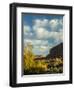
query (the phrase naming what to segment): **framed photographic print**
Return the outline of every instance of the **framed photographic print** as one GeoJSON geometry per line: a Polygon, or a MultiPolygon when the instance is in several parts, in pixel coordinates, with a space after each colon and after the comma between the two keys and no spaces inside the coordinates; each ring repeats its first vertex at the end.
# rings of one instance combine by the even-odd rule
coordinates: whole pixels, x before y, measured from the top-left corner
{"type": "Polygon", "coordinates": [[[14,87],[29,86],[49,85],[60,84],[71,84],[72,82],[72,7],[70,6],[65,6],[49,5],[31,4],[13,3],[11,4],[10,5],[10,86],[14,87]]]}

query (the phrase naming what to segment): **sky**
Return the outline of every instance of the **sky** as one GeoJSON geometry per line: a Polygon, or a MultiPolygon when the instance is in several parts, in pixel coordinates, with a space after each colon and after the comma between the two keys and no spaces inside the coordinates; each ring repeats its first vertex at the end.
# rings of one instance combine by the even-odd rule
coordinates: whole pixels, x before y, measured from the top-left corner
{"type": "Polygon", "coordinates": [[[50,53],[50,49],[55,46],[61,43],[62,41],[63,43],[63,15],[52,15],[48,14],[50,15],[44,14],[39,15],[41,14],[34,14],[28,13],[26,14],[22,14],[22,22],[23,32],[23,36],[24,46],[28,44],[26,43],[31,43],[33,46],[33,50],[32,50],[35,55],[48,55],[46,54],[50,53]]]}

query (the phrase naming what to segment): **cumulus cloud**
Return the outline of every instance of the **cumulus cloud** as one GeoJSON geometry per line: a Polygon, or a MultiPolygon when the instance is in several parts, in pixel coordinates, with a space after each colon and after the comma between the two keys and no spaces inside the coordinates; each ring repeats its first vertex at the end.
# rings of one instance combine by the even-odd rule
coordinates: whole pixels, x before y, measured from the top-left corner
{"type": "Polygon", "coordinates": [[[49,44],[48,41],[49,40],[39,40],[31,39],[33,40],[29,39],[24,39],[24,43],[28,43],[28,42],[32,44],[32,45],[39,46],[47,46],[49,44]]]}
{"type": "Polygon", "coordinates": [[[49,32],[44,28],[39,27],[41,28],[36,28],[36,30],[34,30],[35,34],[37,39],[48,39],[49,35],[49,32]]]}
{"type": "MultiPolygon", "coordinates": [[[[60,35],[60,31],[62,33],[62,30],[63,30],[62,28],[63,28],[63,22],[62,19],[51,19],[51,20],[48,20],[48,19],[43,19],[41,20],[41,19],[36,19],[36,20],[34,20],[34,25],[32,26],[32,28],[29,25],[24,25],[24,28],[23,29],[24,29],[24,35],[28,35],[24,37],[27,37],[28,36],[29,38],[36,38],[36,39],[48,39],[52,37],[55,38],[58,37],[60,35]],[[49,28],[47,28],[49,26],[49,28]],[[31,29],[33,30],[31,31],[31,29]],[[32,32],[32,31],[34,31],[32,32]],[[47,27],[46,27],[47,26],[47,27]]],[[[60,37],[61,37],[61,36],[60,37]]]]}
{"type": "Polygon", "coordinates": [[[43,27],[47,26],[48,22],[48,19],[41,19],[43,20],[39,19],[35,19],[37,20],[34,20],[34,25],[37,27],[43,27]]]}
{"type": "Polygon", "coordinates": [[[49,25],[51,29],[52,30],[58,30],[59,32],[59,29],[63,27],[63,20],[61,19],[52,19],[49,21],[49,25]]]}
{"type": "Polygon", "coordinates": [[[25,39],[24,42],[25,47],[28,43],[32,45],[33,45],[33,52],[36,54],[42,54],[40,55],[44,54],[48,54],[49,50],[50,46],[49,48],[49,44],[48,40],[36,40],[32,39],[34,40],[29,39],[25,39]]]}
{"type": "Polygon", "coordinates": [[[29,25],[25,25],[23,26],[24,36],[26,38],[33,38],[33,34],[35,34],[31,31],[31,27],[29,25]]]}
{"type": "Polygon", "coordinates": [[[38,53],[41,54],[42,53],[47,54],[52,47],[60,43],[61,42],[63,42],[63,23],[62,19],[53,19],[49,20],[45,19],[40,20],[42,19],[37,19],[33,21],[35,22],[34,23],[32,27],[29,25],[24,25],[23,30],[24,28],[24,45],[28,45],[26,44],[28,43],[32,44],[34,48],[33,49],[33,53],[34,51],[37,55],[38,53]]]}
{"type": "Polygon", "coordinates": [[[41,28],[36,28],[36,30],[34,30],[35,34],[37,39],[46,39],[44,40],[49,39],[50,39],[50,38],[62,40],[63,32],[62,31],[58,32],[54,31],[49,31],[45,28],[43,28],[39,27],[41,28]]]}
{"type": "Polygon", "coordinates": [[[33,52],[35,52],[37,54],[42,54],[40,53],[47,54],[52,47],[62,42],[63,42],[63,21],[62,17],[58,16],[58,17],[49,16],[51,15],[47,16],[45,14],[45,18],[44,16],[40,17],[42,16],[37,16],[33,18],[28,17],[30,16],[26,17],[29,19],[25,19],[25,21],[23,22],[25,22],[23,26],[24,38],[24,46],[28,44],[29,43],[33,45],[33,52]]]}
{"type": "Polygon", "coordinates": [[[48,26],[52,29],[50,30],[55,30],[59,28],[57,27],[61,28],[60,27],[62,28],[63,24],[63,20],[61,19],[50,19],[52,20],[44,19],[38,19],[34,20],[34,28],[41,27],[47,27],[48,26]]]}
{"type": "Polygon", "coordinates": [[[63,33],[62,35],[63,31],[63,20],[61,19],[50,19],[52,20],[44,19],[38,19],[34,20],[33,30],[36,38],[37,39],[48,39],[53,38],[58,40],[59,37],[59,40],[62,40],[63,33]]]}
{"type": "Polygon", "coordinates": [[[33,50],[35,53],[41,55],[39,54],[43,55],[47,55],[49,52],[49,47],[44,46],[40,46],[40,47],[37,48],[39,49],[34,48],[33,50]]]}
{"type": "Polygon", "coordinates": [[[25,33],[29,33],[30,31],[31,30],[29,25],[25,25],[23,26],[24,32],[25,33]]]}

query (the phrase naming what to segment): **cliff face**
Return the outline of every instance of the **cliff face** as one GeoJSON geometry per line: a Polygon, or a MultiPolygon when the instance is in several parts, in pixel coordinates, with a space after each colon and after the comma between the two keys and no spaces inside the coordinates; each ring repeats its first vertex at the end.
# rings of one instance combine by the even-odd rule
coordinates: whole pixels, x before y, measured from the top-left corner
{"type": "Polygon", "coordinates": [[[63,43],[60,43],[60,44],[54,47],[50,50],[50,55],[49,53],[46,57],[47,59],[52,58],[59,58],[59,57],[63,58],[63,43]]]}

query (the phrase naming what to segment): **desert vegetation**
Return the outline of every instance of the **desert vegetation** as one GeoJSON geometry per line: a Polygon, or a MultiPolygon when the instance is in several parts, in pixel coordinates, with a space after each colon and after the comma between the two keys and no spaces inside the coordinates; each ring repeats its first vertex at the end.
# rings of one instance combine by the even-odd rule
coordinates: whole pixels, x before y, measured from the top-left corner
{"type": "Polygon", "coordinates": [[[24,66],[23,64],[24,70],[24,75],[29,74],[44,74],[49,73],[47,74],[58,73],[62,73],[63,71],[63,61],[61,57],[59,58],[55,58],[51,59],[51,58],[47,60],[46,59],[40,60],[35,60],[35,56],[33,52],[32,53],[33,46],[29,44],[24,48],[24,66]]]}

